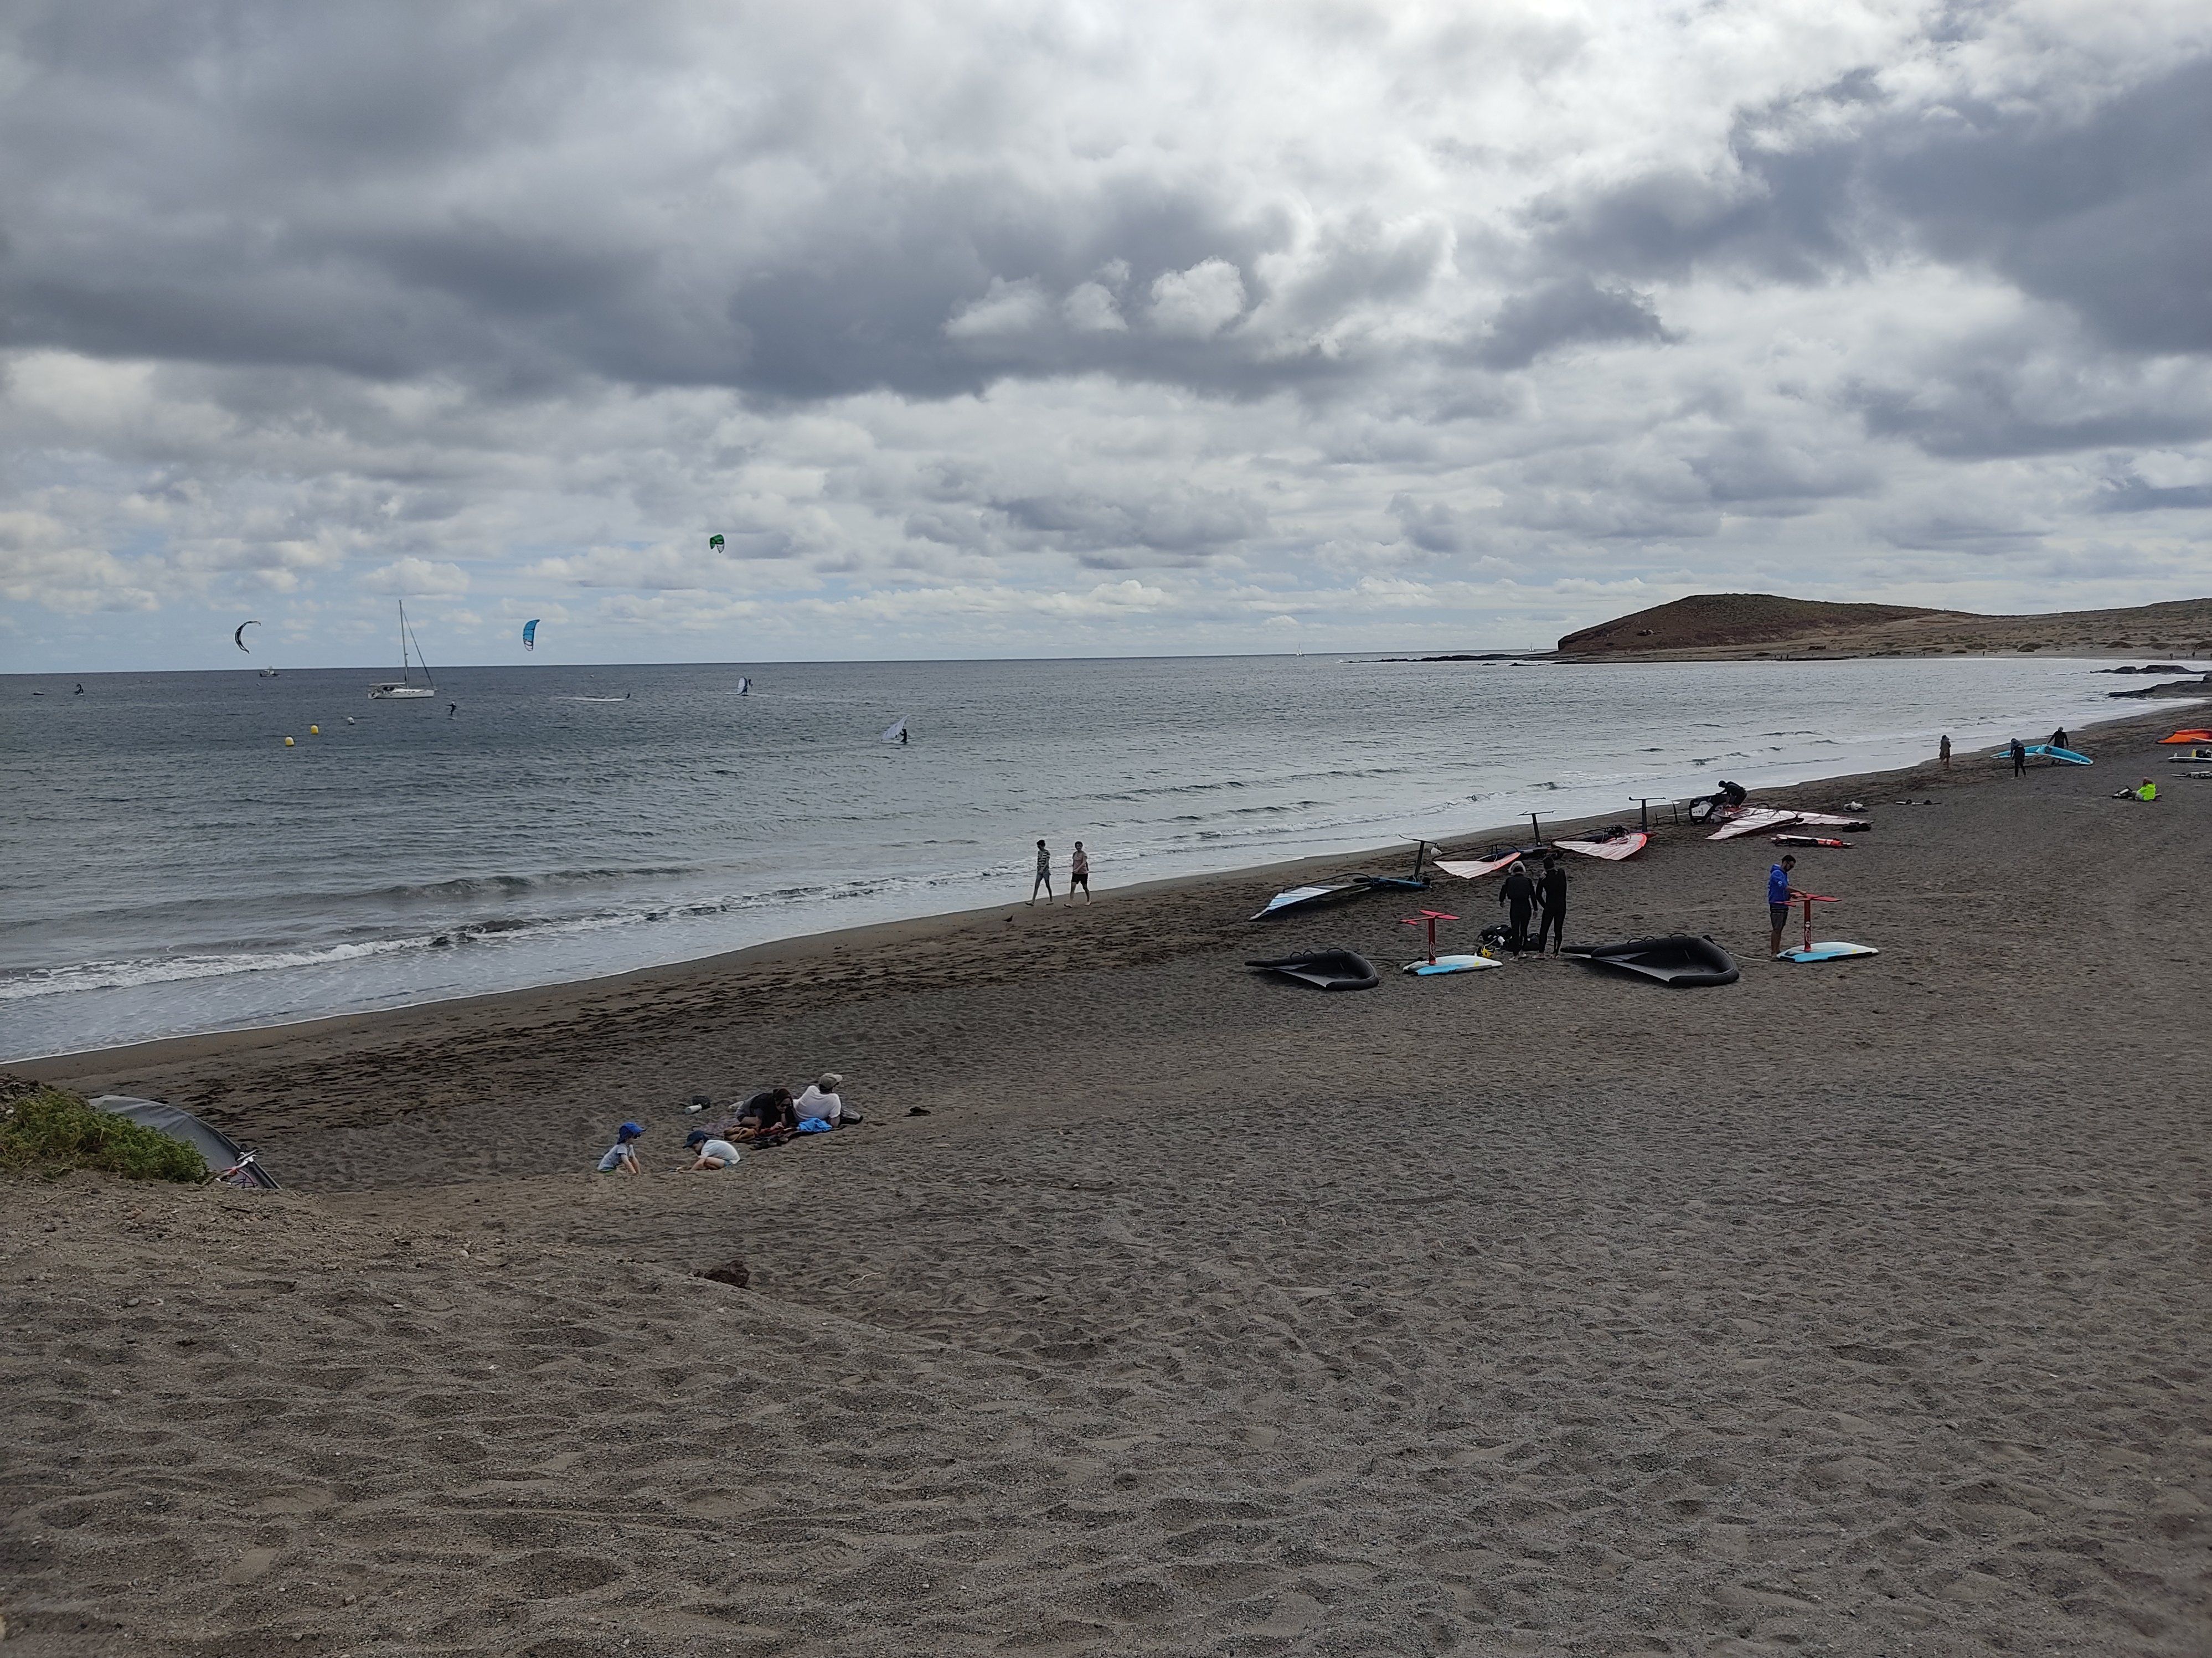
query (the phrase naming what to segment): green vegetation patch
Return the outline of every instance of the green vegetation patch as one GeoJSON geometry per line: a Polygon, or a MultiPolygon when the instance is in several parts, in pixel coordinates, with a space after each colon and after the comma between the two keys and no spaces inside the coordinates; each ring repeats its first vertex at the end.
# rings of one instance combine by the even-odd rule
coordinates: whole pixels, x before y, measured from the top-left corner
{"type": "Polygon", "coordinates": [[[25,1091],[6,1090],[13,1096],[0,1102],[0,1169],[54,1175],[82,1168],[131,1178],[196,1183],[205,1180],[210,1171],[198,1150],[127,1119],[99,1111],[78,1096],[40,1085],[25,1091]]]}

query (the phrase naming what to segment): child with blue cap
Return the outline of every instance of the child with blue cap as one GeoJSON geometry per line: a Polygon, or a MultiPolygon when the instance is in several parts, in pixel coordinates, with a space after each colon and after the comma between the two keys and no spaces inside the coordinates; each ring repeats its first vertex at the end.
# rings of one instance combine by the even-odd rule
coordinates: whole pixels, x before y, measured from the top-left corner
{"type": "Polygon", "coordinates": [[[645,1132],[644,1126],[630,1120],[619,1126],[617,1143],[606,1151],[598,1164],[598,1173],[638,1175],[641,1171],[635,1151],[635,1144],[645,1132]]]}

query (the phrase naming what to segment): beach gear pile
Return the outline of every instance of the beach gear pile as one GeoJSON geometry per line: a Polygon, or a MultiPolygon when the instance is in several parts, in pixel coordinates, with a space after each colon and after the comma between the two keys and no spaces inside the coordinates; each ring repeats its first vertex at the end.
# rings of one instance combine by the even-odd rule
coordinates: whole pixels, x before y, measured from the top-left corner
{"type": "MultiPolygon", "coordinates": [[[[784,1087],[763,1088],[749,1096],[725,1116],[690,1130],[684,1142],[691,1171],[708,1172],[736,1166],[741,1149],[764,1149],[862,1124],[863,1114],[842,1098],[842,1073],[824,1072],[797,1094],[784,1087]]],[[[646,1125],[633,1120],[621,1124],[615,1143],[599,1160],[599,1173],[638,1175],[637,1144],[647,1132],[646,1125]]],[[[686,1115],[700,1114],[712,1106],[710,1096],[695,1094],[684,1109],[686,1115]]]]}

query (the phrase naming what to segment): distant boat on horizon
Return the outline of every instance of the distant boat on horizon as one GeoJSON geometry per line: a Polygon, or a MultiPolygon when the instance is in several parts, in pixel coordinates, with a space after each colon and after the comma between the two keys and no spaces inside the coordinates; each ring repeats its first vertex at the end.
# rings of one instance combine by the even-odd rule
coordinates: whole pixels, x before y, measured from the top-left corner
{"type": "Polygon", "coordinates": [[[411,634],[402,600],[398,605],[402,653],[403,678],[398,682],[386,682],[371,687],[368,694],[372,700],[389,700],[431,698],[437,695],[427,663],[411,634]],[[418,684],[412,680],[412,663],[419,663],[424,669],[424,681],[418,684]]]}

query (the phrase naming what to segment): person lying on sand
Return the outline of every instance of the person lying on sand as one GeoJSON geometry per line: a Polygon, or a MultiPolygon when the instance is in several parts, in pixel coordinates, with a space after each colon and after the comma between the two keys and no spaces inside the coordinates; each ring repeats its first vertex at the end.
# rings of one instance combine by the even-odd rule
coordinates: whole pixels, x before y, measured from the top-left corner
{"type": "Polygon", "coordinates": [[[685,1141],[686,1149],[695,1153],[695,1161],[690,1164],[687,1172],[713,1171],[734,1167],[739,1160],[738,1150],[729,1140],[710,1135],[705,1129],[691,1131],[685,1141]]]}
{"type": "Polygon", "coordinates": [[[842,1072],[823,1072],[815,1083],[808,1084],[795,1103],[794,1108],[799,1124],[803,1127],[809,1121],[822,1121],[833,1129],[839,1125],[845,1109],[837,1090],[842,1081],[842,1072]]]}
{"type": "Polygon", "coordinates": [[[632,1121],[623,1123],[618,1130],[617,1143],[603,1155],[597,1166],[599,1173],[638,1175],[641,1172],[635,1145],[645,1132],[642,1125],[632,1121]]]}
{"type": "Polygon", "coordinates": [[[737,1127],[730,1137],[734,1140],[750,1140],[757,1145],[778,1145],[795,1131],[799,1121],[790,1090],[781,1087],[760,1090],[746,1100],[741,1107],[737,1127]]]}

